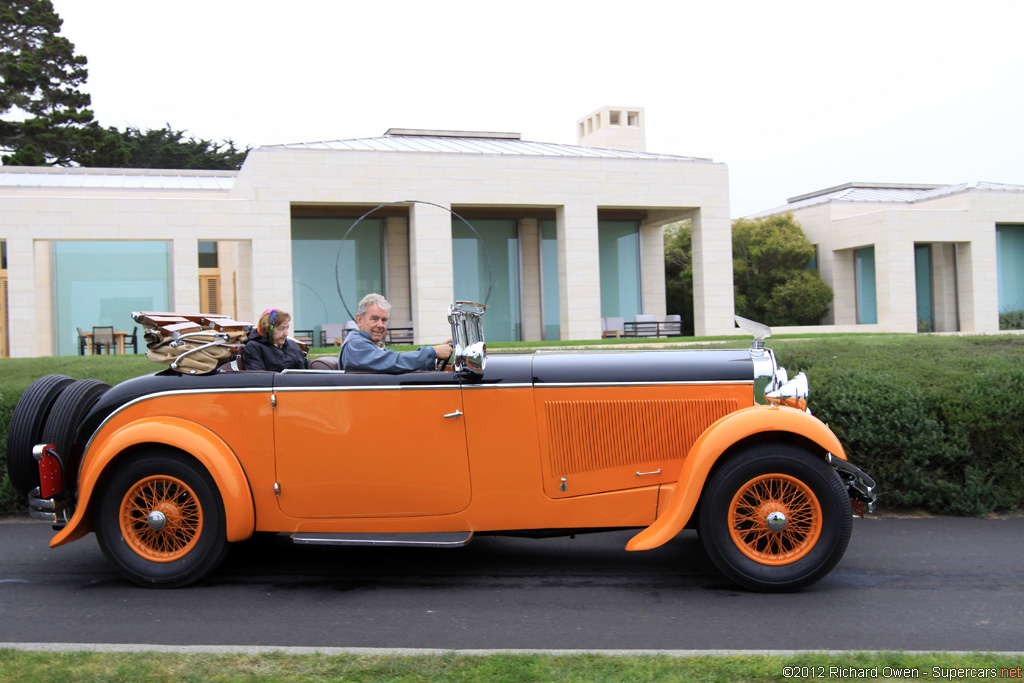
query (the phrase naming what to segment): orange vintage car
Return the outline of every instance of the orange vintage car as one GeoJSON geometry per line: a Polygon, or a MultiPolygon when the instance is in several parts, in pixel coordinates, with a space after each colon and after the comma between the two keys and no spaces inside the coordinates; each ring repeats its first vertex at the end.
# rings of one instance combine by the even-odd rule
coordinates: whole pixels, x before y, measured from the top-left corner
{"type": "Polygon", "coordinates": [[[183,587],[215,571],[231,544],[263,531],[290,534],[295,543],[436,546],[463,546],[478,534],[554,535],[629,528],[638,529],[626,549],[640,552],[670,542],[683,528],[696,528],[713,564],[738,584],[759,591],[793,591],[820,580],[841,560],[851,533],[852,508],[872,510],[875,482],[848,462],[838,438],[806,408],[807,380],[802,374],[790,381],[763,340],[769,329],[743,321],[757,333],[750,349],[611,351],[487,355],[481,322],[484,306],[459,301],[449,309],[455,347],[454,368],[394,375],[342,372],[332,367],[277,373],[189,367],[185,357],[230,343],[214,320],[185,316],[189,325],[148,325],[150,345],[184,349],[168,369],[114,386],[53,375],[36,380],[18,403],[9,436],[10,479],[27,494],[32,516],[55,524],[54,548],[94,531],[104,553],[126,578],[143,586],[183,587]]]}

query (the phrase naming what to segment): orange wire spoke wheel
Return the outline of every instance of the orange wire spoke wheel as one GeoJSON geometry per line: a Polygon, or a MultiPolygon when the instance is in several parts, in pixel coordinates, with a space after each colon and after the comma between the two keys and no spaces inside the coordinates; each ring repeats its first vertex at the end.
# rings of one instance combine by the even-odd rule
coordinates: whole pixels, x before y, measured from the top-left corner
{"type": "Polygon", "coordinates": [[[800,560],[815,547],[822,530],[822,511],[820,503],[811,489],[799,479],[783,474],[765,474],[752,479],[742,486],[733,497],[728,509],[728,522],[731,537],[737,548],[750,559],[765,565],[786,565],[800,560]]]}
{"type": "Polygon", "coordinates": [[[120,505],[120,529],[125,542],[140,556],[155,562],[171,562],[186,556],[199,540],[203,526],[202,508],[195,492],[181,479],[164,475],[154,475],[138,481],[128,489],[120,505]]]}

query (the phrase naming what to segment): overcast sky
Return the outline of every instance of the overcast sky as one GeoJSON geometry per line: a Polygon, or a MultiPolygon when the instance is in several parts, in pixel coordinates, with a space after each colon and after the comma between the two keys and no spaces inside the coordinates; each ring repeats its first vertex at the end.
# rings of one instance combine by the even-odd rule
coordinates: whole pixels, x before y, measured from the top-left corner
{"type": "Polygon", "coordinates": [[[196,136],[248,146],[378,136],[391,127],[520,132],[525,140],[576,144],[576,121],[604,104],[645,108],[647,151],[712,158],[729,166],[731,215],[737,217],[782,205],[789,197],[851,181],[949,184],[978,180],[1024,185],[1024,49],[1021,45],[1024,5],[1020,0],[746,1],[547,0],[501,3],[478,1],[210,0],[52,0],[64,23],[62,32],[89,61],[88,91],[100,124],[160,129],[165,123],[196,136]]]}

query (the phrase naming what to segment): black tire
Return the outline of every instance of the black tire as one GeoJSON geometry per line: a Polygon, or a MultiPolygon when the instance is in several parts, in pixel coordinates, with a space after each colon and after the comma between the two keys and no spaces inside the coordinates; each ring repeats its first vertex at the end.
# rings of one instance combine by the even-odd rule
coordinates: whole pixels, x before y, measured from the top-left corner
{"type": "Polygon", "coordinates": [[[54,403],[41,434],[41,442],[55,445],[56,452],[60,455],[69,474],[74,476],[77,471],[78,456],[85,444],[75,444],[75,438],[82,421],[101,396],[110,389],[109,385],[101,381],[93,379],[85,379],[76,382],[63,391],[54,403]]]}
{"type": "Polygon", "coordinates": [[[154,447],[127,457],[105,481],[94,509],[94,526],[101,549],[124,577],[141,586],[170,588],[184,586],[200,580],[216,569],[227,553],[226,528],[223,502],[212,476],[190,456],[166,447],[154,447]],[[152,511],[160,511],[166,516],[166,526],[155,530],[146,521],[152,511]]]}
{"type": "Polygon", "coordinates": [[[7,436],[6,454],[8,474],[13,487],[22,498],[40,484],[38,465],[32,455],[32,448],[42,441],[41,435],[52,408],[60,395],[75,380],[64,375],[56,374],[42,377],[32,382],[19,399],[12,413],[7,436]]]}
{"type": "Polygon", "coordinates": [[[744,450],[728,460],[715,472],[706,485],[700,504],[699,536],[710,558],[723,574],[742,586],[762,592],[795,591],[815,583],[831,571],[844,555],[852,530],[852,515],[849,497],[837,473],[822,458],[793,445],[780,443],[758,445],[744,450]],[[783,528],[772,530],[768,525],[768,515],[780,511],[786,519],[774,522],[783,528]]]}

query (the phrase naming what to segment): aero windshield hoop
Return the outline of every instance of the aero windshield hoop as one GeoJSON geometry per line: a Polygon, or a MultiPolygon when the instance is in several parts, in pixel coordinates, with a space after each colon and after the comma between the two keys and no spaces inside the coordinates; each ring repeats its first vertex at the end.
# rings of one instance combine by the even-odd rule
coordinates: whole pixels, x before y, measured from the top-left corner
{"type": "Polygon", "coordinates": [[[342,243],[339,247],[335,267],[336,288],[343,305],[351,320],[355,320],[355,316],[348,307],[343,294],[340,282],[340,261],[344,242],[357,225],[364,219],[382,208],[405,204],[422,204],[444,209],[464,223],[476,236],[483,247],[488,266],[488,288],[482,305],[486,308],[493,286],[493,269],[487,245],[478,231],[464,218],[448,207],[431,202],[420,200],[402,200],[379,205],[368,211],[358,218],[348,229],[341,238],[342,243]]]}

